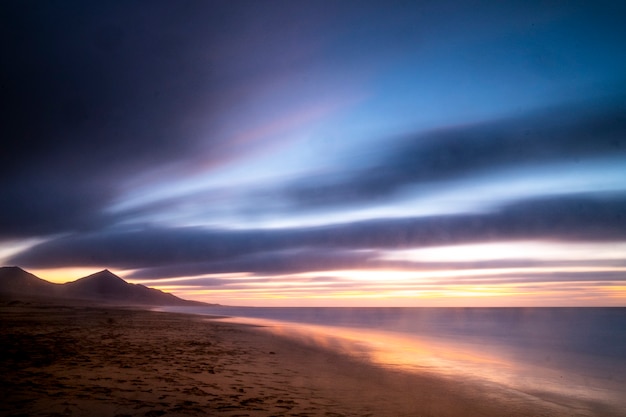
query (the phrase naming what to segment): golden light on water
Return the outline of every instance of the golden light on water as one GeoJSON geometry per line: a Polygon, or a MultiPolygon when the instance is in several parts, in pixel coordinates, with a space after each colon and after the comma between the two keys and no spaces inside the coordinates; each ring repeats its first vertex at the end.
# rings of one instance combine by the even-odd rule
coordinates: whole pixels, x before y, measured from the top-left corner
{"type": "Polygon", "coordinates": [[[555,394],[594,398],[604,394],[600,392],[590,392],[584,378],[570,379],[568,384],[563,384],[562,373],[542,366],[518,361],[511,353],[511,347],[505,345],[487,344],[469,340],[463,341],[441,337],[429,337],[422,334],[413,334],[369,328],[364,329],[339,326],[329,326],[313,324],[290,323],[265,319],[236,317],[219,320],[223,321],[250,324],[260,326],[265,331],[306,344],[329,349],[359,359],[365,359],[384,367],[409,372],[432,373],[456,378],[465,382],[497,383],[509,388],[517,390],[540,386],[545,391],[555,394]]]}

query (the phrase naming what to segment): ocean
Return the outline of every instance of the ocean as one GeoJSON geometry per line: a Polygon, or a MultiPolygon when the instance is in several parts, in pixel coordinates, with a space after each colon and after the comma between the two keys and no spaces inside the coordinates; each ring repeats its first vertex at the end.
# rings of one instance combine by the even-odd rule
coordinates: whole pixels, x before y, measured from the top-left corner
{"type": "Polygon", "coordinates": [[[396,370],[435,374],[460,380],[523,393],[531,400],[548,401],[564,404],[586,404],[595,410],[626,410],[626,308],[326,308],[197,307],[171,307],[168,311],[223,317],[218,320],[264,326],[270,332],[306,343],[328,348],[396,370]]]}

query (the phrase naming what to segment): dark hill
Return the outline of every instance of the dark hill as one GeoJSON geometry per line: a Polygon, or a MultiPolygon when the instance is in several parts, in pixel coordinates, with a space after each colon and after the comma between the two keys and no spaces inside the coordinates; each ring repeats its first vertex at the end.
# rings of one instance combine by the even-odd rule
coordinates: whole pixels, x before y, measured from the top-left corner
{"type": "Polygon", "coordinates": [[[16,266],[9,267],[0,267],[0,293],[4,294],[15,295],[40,296],[48,296],[55,295],[58,290],[57,286],[34,275],[16,266]]]}
{"type": "Polygon", "coordinates": [[[107,270],[104,270],[69,283],[63,284],[63,292],[67,298],[89,299],[98,300],[109,302],[121,302],[135,304],[162,305],[200,305],[204,303],[184,300],[170,294],[151,288],[136,284],[131,284],[107,270]]]}
{"type": "Polygon", "coordinates": [[[98,303],[136,305],[189,306],[206,306],[210,304],[182,299],[168,293],[141,285],[128,283],[107,269],[72,282],[61,284],[54,284],[39,278],[17,267],[2,267],[0,271],[0,294],[7,296],[22,296],[60,300],[84,300],[98,303]]]}
{"type": "Polygon", "coordinates": [[[93,298],[119,298],[126,299],[130,297],[135,293],[133,284],[129,284],[119,277],[107,270],[104,270],[69,283],[63,284],[63,292],[69,296],[93,298]]]}

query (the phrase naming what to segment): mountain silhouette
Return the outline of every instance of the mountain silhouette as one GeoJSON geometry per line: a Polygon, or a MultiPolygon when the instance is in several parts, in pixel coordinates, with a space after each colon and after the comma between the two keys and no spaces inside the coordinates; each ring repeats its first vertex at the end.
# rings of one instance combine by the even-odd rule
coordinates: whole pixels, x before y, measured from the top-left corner
{"type": "Polygon", "coordinates": [[[57,291],[56,285],[40,278],[16,266],[11,267],[0,267],[0,293],[7,294],[37,296],[49,296],[54,295],[57,291]]]}
{"type": "Polygon", "coordinates": [[[183,306],[206,306],[210,304],[195,301],[185,300],[165,292],[138,284],[131,284],[106,269],[75,281],[62,284],[57,284],[46,281],[18,267],[0,267],[0,293],[9,298],[22,297],[41,298],[53,300],[81,300],[112,304],[142,305],[183,306]]]}
{"type": "Polygon", "coordinates": [[[126,282],[121,278],[112,273],[108,270],[104,270],[69,283],[63,284],[63,288],[65,293],[76,296],[81,296],[89,298],[97,297],[100,298],[115,298],[120,297],[125,299],[131,297],[135,293],[137,288],[133,285],[126,282]]]}

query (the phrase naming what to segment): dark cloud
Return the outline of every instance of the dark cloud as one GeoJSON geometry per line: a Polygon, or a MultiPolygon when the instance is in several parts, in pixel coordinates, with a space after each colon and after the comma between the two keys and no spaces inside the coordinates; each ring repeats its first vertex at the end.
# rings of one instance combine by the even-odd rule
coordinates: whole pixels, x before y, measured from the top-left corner
{"type": "MultiPolygon", "coordinates": [[[[195,277],[191,278],[176,279],[172,284],[177,286],[206,287],[213,287],[215,288],[227,286],[234,286],[238,288],[249,286],[251,284],[264,284],[272,281],[274,278],[256,277],[238,277],[234,279],[231,277],[195,277]]],[[[128,275],[124,278],[133,278],[133,282],[142,284],[147,286],[151,286],[157,284],[163,284],[163,281],[153,280],[152,278],[143,280],[141,278],[137,279],[128,275]]]]}
{"type": "Polygon", "coordinates": [[[530,168],[552,163],[577,163],[591,158],[620,156],[626,158],[626,97],[619,97],[590,103],[553,108],[518,116],[472,124],[443,128],[387,141],[390,145],[388,151],[379,152],[378,161],[367,168],[355,171],[348,177],[318,177],[297,182],[286,190],[287,197],[301,207],[363,204],[384,200],[404,186],[436,184],[511,168],[530,168]]]}
{"type": "MultiPolygon", "coordinates": [[[[461,271],[470,269],[535,268],[568,267],[595,267],[620,268],[626,266],[626,262],[614,261],[589,261],[585,260],[577,261],[558,260],[550,261],[541,261],[526,259],[519,259],[467,262],[420,262],[387,260],[381,259],[375,251],[354,253],[329,250],[327,254],[307,257],[306,252],[295,258],[286,253],[259,253],[252,257],[263,261],[256,262],[246,257],[223,261],[187,264],[175,264],[168,266],[143,268],[125,276],[134,279],[156,280],[185,276],[198,276],[210,274],[237,273],[250,273],[249,283],[264,282],[266,276],[296,274],[308,272],[342,270],[385,270],[423,272],[444,271],[461,271]],[[329,257],[334,262],[328,262],[329,257]]],[[[485,278],[467,277],[460,277],[448,282],[444,279],[438,279],[436,283],[451,284],[489,284],[490,280],[501,282],[526,281],[529,274],[519,275],[508,273],[506,279],[501,275],[493,276],[489,275],[485,278]]],[[[587,271],[583,273],[567,273],[541,274],[541,278],[558,280],[579,277],[575,280],[593,279],[587,271]]],[[[620,280],[626,278],[622,272],[610,273],[598,272],[597,275],[607,279],[620,280]]],[[[199,285],[195,280],[210,282],[214,278],[197,278],[175,282],[179,285],[199,285]]],[[[336,277],[321,276],[314,278],[298,278],[298,280],[307,280],[324,282],[336,280],[336,277]]],[[[222,278],[211,285],[234,282],[229,278],[222,278]]],[[[237,277],[236,283],[249,282],[237,277]]]]}
{"type": "Polygon", "coordinates": [[[2,93],[6,105],[2,117],[3,162],[0,166],[0,187],[3,197],[0,207],[0,235],[31,235],[69,231],[102,217],[102,210],[111,200],[120,182],[129,176],[158,164],[181,157],[189,152],[198,127],[188,122],[189,114],[200,109],[203,98],[196,93],[198,84],[207,80],[207,69],[185,59],[196,44],[191,42],[199,29],[200,21],[190,21],[183,27],[176,14],[154,3],[149,11],[138,3],[116,2],[61,2],[3,2],[2,40],[3,44],[2,93]]]}
{"type": "Polygon", "coordinates": [[[2,168],[3,172],[27,169],[34,170],[36,166],[23,167],[27,163],[55,164],[62,172],[68,162],[72,171],[82,173],[91,168],[118,169],[143,158],[154,160],[176,152],[192,133],[181,126],[186,112],[193,110],[201,99],[192,91],[206,74],[185,59],[197,42],[198,21],[190,21],[184,29],[176,14],[155,3],[148,14],[142,5],[119,2],[88,4],[81,2],[34,2],[11,8],[4,31],[7,46],[3,70],[10,81],[4,88],[5,98],[10,104],[3,129],[7,143],[7,152],[12,156],[2,168]]]}
{"type": "Polygon", "coordinates": [[[0,180],[2,199],[0,203],[0,239],[5,238],[54,234],[61,232],[80,232],[100,230],[119,220],[118,216],[104,212],[102,208],[114,197],[114,187],[107,182],[91,177],[79,175],[71,179],[53,170],[44,174],[24,175],[6,181],[0,180]]]}
{"type": "MultiPolygon", "coordinates": [[[[231,277],[218,278],[216,277],[197,277],[199,278],[178,279],[171,284],[179,286],[217,289],[216,288],[232,290],[243,289],[248,289],[253,286],[257,285],[261,285],[274,282],[278,282],[282,278],[268,277],[238,277],[235,279],[231,277]]],[[[354,281],[346,281],[340,278],[334,277],[321,277],[317,278],[299,277],[289,277],[289,284],[285,283],[275,291],[280,292],[281,290],[306,289],[311,289],[324,290],[330,288],[358,288],[360,284],[354,281]]],[[[147,285],[158,285],[163,283],[156,280],[141,281],[147,285]]]]}
{"type": "Polygon", "coordinates": [[[266,75],[295,66],[305,66],[310,56],[298,60],[298,41],[312,28],[297,23],[304,20],[310,8],[276,4],[188,1],[180,4],[157,0],[149,4],[121,1],[99,2],[66,1],[2,2],[0,33],[3,55],[0,90],[5,104],[1,117],[2,159],[0,166],[0,238],[38,235],[71,231],[106,220],[103,212],[127,181],[152,170],[172,169],[179,173],[191,169],[200,162],[205,166],[244,154],[254,148],[232,145],[215,133],[242,110],[235,103],[247,101],[244,92],[266,75]],[[293,43],[291,48],[283,48],[285,38],[293,43]]]}
{"type": "Polygon", "coordinates": [[[248,272],[261,275],[286,274],[303,272],[360,268],[367,264],[374,268],[376,262],[371,261],[371,253],[360,251],[344,250],[340,249],[306,248],[271,251],[261,251],[250,254],[245,254],[228,259],[186,264],[181,264],[152,268],[145,268],[135,272],[127,277],[134,278],[157,278],[200,275],[210,273],[248,272]]]}
{"type": "Polygon", "coordinates": [[[365,250],[392,249],[477,242],[493,242],[505,240],[532,239],[616,241],[626,239],[626,199],[608,196],[602,199],[577,197],[528,201],[508,206],[497,212],[484,214],[370,221],[322,227],[274,230],[221,230],[194,228],[131,230],[110,231],[69,236],[45,242],[15,256],[8,262],[29,267],[48,267],[97,265],[124,269],[155,268],[136,273],[138,277],[155,276],[159,277],[224,272],[283,273],[311,270],[364,267],[377,267],[365,250]]]}

